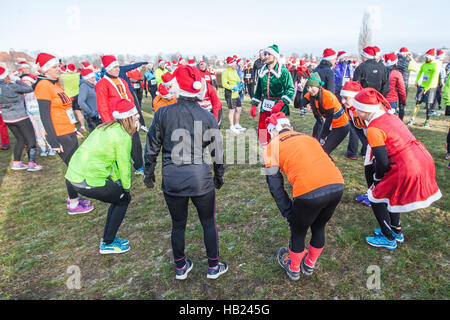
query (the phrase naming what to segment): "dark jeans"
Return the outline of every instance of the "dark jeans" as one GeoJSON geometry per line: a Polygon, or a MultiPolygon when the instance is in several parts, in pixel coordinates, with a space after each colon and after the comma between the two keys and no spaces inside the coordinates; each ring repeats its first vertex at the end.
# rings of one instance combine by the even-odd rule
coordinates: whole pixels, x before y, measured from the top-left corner
{"type": "Polygon", "coordinates": [[[120,184],[108,179],[104,187],[91,187],[90,189],[77,187],[73,185],[67,180],[65,181],[68,183],[79,193],[87,197],[111,204],[108,210],[103,239],[106,244],[110,244],[115,238],[118,230],[125,216],[131,198],[128,191],[127,193],[120,184]]]}
{"type": "Polygon", "coordinates": [[[247,83],[246,88],[247,86],[247,91],[251,99],[253,98],[254,94],[254,83],[247,83]]]}
{"type": "MultiPolygon", "coordinates": [[[[58,153],[58,154],[67,166],[68,165],[72,156],[77,149],[78,147],[78,140],[76,136],[76,133],[71,133],[73,134],[69,134],[61,136],[57,136],[57,138],[59,142],[63,148],[64,152],[58,153]]],[[[71,184],[66,180],[66,185],[68,193],[70,199],[74,199],[78,197],[78,194],[71,184]]]]}
{"type": "Polygon", "coordinates": [[[322,146],[324,150],[327,154],[330,154],[345,138],[349,132],[350,125],[348,124],[344,126],[339,128],[333,129],[331,131],[327,137],[326,141],[322,146]]]}
{"type": "Polygon", "coordinates": [[[163,193],[172,219],[172,226],[171,241],[175,263],[177,268],[182,268],[185,264],[185,232],[188,214],[188,203],[190,198],[197,210],[199,218],[203,228],[204,244],[205,244],[209,267],[214,267],[218,264],[219,258],[218,233],[216,228],[215,211],[215,190],[201,196],[183,197],[173,196],[163,193]]]}
{"type": "Polygon", "coordinates": [[[94,131],[97,126],[102,123],[102,122],[99,116],[90,117],[86,115],[85,114],[85,119],[86,121],[90,132],[94,131]]]}
{"type": "Polygon", "coordinates": [[[316,121],[313,128],[313,132],[312,136],[316,138],[318,138],[318,136],[322,129],[323,122],[319,120],[316,119],[316,121]]]}
{"type": "Polygon", "coordinates": [[[387,204],[383,203],[375,203],[371,202],[371,207],[378,222],[382,231],[383,235],[387,238],[392,241],[394,238],[392,234],[393,231],[397,233],[401,233],[400,217],[400,213],[392,213],[387,210],[387,204]]]}
{"type": "Polygon", "coordinates": [[[36,140],[33,126],[31,120],[28,118],[14,123],[6,123],[7,127],[11,130],[16,139],[16,143],[14,147],[14,161],[20,161],[25,146],[27,146],[27,153],[29,158],[29,162],[35,162],[36,158],[36,140]]]}
{"type": "Polygon", "coordinates": [[[362,145],[360,153],[362,157],[366,154],[367,146],[368,142],[363,130],[364,129],[356,128],[352,122],[350,122],[349,138],[346,155],[349,157],[357,157],[359,140],[361,141],[362,145]]]}
{"type": "Polygon", "coordinates": [[[335,185],[326,187],[327,191],[325,193],[323,188],[319,188],[304,195],[294,198],[293,204],[292,215],[289,221],[291,233],[290,246],[291,251],[298,253],[304,251],[305,247],[305,238],[308,230],[311,229],[312,235],[310,245],[319,249],[324,247],[325,241],[325,226],[332,216],[343,195],[344,186],[337,184],[335,185]]]}

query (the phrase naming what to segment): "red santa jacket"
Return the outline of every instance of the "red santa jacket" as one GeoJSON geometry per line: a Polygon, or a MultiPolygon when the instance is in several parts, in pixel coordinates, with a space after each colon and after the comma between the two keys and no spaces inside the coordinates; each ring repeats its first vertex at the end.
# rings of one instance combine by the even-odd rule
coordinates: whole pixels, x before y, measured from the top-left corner
{"type": "Polygon", "coordinates": [[[119,77],[115,78],[110,78],[106,75],[101,79],[99,80],[95,86],[96,95],[97,101],[97,106],[98,112],[103,122],[108,122],[114,120],[114,118],[112,115],[112,110],[110,110],[110,104],[113,99],[120,98],[126,99],[133,103],[134,103],[133,97],[126,82],[119,77]]]}
{"type": "Polygon", "coordinates": [[[222,104],[220,100],[217,95],[217,93],[215,89],[212,85],[207,85],[207,91],[203,100],[199,102],[200,106],[205,109],[211,112],[212,112],[218,122],[219,113],[219,109],[220,111],[222,108],[222,104]]]}
{"type": "Polygon", "coordinates": [[[127,75],[134,88],[136,89],[140,88],[141,84],[140,82],[143,80],[143,77],[139,69],[135,69],[128,72],[127,71],[127,75]]]}
{"type": "Polygon", "coordinates": [[[205,78],[205,81],[209,84],[211,84],[212,80],[212,78],[211,74],[208,70],[202,71],[200,69],[200,72],[203,78],[205,78]]]}
{"type": "Polygon", "coordinates": [[[402,75],[398,70],[394,69],[390,72],[389,91],[386,96],[387,101],[390,102],[397,102],[400,100],[401,105],[402,104],[406,104],[406,92],[404,84],[403,76],[402,75]]]}

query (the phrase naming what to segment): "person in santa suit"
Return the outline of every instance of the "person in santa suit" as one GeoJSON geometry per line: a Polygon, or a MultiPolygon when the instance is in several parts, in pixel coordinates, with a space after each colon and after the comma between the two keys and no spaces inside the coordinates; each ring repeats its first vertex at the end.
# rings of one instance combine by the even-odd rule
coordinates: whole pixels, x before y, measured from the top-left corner
{"type": "Polygon", "coordinates": [[[163,82],[159,85],[158,90],[158,94],[153,101],[153,107],[155,113],[159,108],[169,105],[171,105],[177,102],[177,100],[173,92],[173,88],[172,87],[174,76],[169,72],[168,72],[162,76],[162,80],[163,82]]]}
{"type": "Polygon", "coordinates": [[[300,109],[299,115],[304,117],[307,113],[307,109],[306,106],[308,101],[304,97],[307,92],[305,86],[307,78],[311,76],[308,69],[305,65],[305,61],[301,60],[299,65],[296,68],[295,72],[293,76],[294,87],[296,92],[294,96],[294,108],[300,109]]]}
{"type": "Polygon", "coordinates": [[[206,93],[204,97],[201,101],[198,102],[201,107],[208,111],[212,113],[216,119],[220,128],[221,121],[222,117],[222,104],[219,98],[215,89],[212,85],[208,84],[207,83],[207,88],[206,93]]]}
{"type": "MultiPolygon", "coordinates": [[[[142,105],[143,92],[142,83],[144,79],[144,78],[142,74],[139,69],[140,68],[136,68],[132,70],[127,72],[126,74],[128,77],[132,85],[137,98],[140,106],[142,105]]],[[[135,64],[137,62],[133,61],[129,63],[131,64],[135,64]]]]}
{"type": "Polygon", "coordinates": [[[207,65],[205,61],[201,60],[198,65],[198,69],[199,69],[201,73],[203,78],[204,78],[207,83],[207,84],[211,85],[211,81],[212,81],[211,75],[208,69],[207,70],[207,65]]]}
{"type": "Polygon", "coordinates": [[[220,90],[219,89],[217,81],[216,73],[215,70],[212,65],[209,65],[208,70],[211,76],[211,85],[215,87],[216,91],[220,90]]]}
{"type": "Polygon", "coordinates": [[[356,112],[361,120],[368,122],[367,139],[375,161],[375,172],[373,176],[373,183],[368,192],[368,198],[380,227],[374,230],[375,236],[365,238],[368,244],[375,247],[382,247],[393,250],[397,247],[397,243],[403,243],[404,238],[400,222],[400,213],[426,208],[442,197],[442,195],[436,182],[434,160],[423,144],[415,138],[400,118],[388,112],[390,108],[389,102],[378,92],[372,88],[366,88],[355,96],[353,103],[356,112]]]}
{"type": "Polygon", "coordinates": [[[280,56],[278,46],[274,44],[264,50],[264,59],[265,65],[260,68],[258,72],[258,78],[254,96],[251,101],[251,106],[250,115],[255,118],[259,108],[259,114],[258,135],[260,143],[264,145],[268,143],[270,137],[266,127],[266,120],[271,114],[281,112],[288,116],[290,115],[289,106],[293,101],[295,91],[292,77],[288,69],[279,62],[280,56]]]}

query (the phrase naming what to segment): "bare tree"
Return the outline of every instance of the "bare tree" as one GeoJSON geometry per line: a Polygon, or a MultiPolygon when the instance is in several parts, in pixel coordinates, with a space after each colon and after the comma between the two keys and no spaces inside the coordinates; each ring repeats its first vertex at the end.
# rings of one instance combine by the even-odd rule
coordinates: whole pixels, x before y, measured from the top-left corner
{"type": "Polygon", "coordinates": [[[366,47],[370,45],[372,36],[372,33],[370,24],[371,16],[369,11],[365,11],[364,16],[363,14],[362,25],[360,31],[358,43],[359,52],[363,52],[361,51],[366,47]]]}

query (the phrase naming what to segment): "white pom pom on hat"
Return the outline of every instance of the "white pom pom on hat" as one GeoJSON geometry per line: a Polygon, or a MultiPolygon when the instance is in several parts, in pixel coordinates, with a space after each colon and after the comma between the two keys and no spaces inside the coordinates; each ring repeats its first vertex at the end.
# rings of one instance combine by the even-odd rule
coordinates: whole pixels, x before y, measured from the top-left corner
{"type": "Polygon", "coordinates": [[[120,113],[116,110],[114,112],[113,110],[112,116],[116,119],[119,117],[120,113]]]}
{"type": "Polygon", "coordinates": [[[202,86],[201,82],[197,81],[196,80],[193,84],[193,88],[196,90],[200,90],[202,86]]]}

